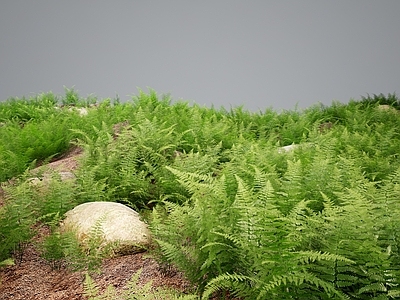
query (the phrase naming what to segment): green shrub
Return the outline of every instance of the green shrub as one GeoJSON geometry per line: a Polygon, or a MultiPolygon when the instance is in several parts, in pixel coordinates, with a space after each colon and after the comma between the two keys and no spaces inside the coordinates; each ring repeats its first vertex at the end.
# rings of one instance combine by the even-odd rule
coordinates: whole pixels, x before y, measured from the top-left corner
{"type": "Polygon", "coordinates": [[[158,245],[155,254],[161,261],[175,264],[183,270],[202,297],[241,297],[245,299],[382,299],[399,297],[399,265],[398,222],[400,211],[398,206],[400,165],[398,151],[400,144],[398,130],[400,119],[396,112],[378,110],[377,105],[384,104],[397,108],[398,100],[395,95],[376,95],[346,104],[334,103],[329,107],[318,105],[303,111],[285,111],[279,114],[270,109],[257,113],[249,113],[241,107],[228,111],[204,108],[179,101],[173,104],[169,96],[159,97],[152,89],[148,95],[141,91],[126,103],[105,99],[98,103],[93,95],[84,100],[72,89],[67,89],[61,101],[64,105],[87,107],[88,115],[83,117],[66,107],[55,108],[60,99],[50,93],[28,99],[12,99],[0,104],[0,180],[4,181],[19,175],[14,184],[6,188],[7,198],[0,210],[0,262],[6,261],[14,254],[19,254],[41,224],[52,226],[52,233],[42,246],[43,255],[55,265],[62,259],[74,265],[94,264],[100,253],[89,252],[93,260],[84,261],[72,239],[58,232],[56,225],[66,211],[78,204],[90,201],[122,201],[139,210],[145,210],[158,245]],[[55,172],[46,183],[39,173],[40,183],[36,186],[25,179],[32,177],[28,170],[65,152],[73,143],[85,149],[76,180],[63,183],[55,172]],[[286,153],[278,147],[296,144],[294,149],[286,153]]]}

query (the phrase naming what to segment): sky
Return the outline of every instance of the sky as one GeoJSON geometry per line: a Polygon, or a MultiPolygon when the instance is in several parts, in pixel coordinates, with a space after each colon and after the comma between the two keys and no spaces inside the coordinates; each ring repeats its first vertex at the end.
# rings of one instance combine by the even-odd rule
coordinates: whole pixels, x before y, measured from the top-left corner
{"type": "Polygon", "coordinates": [[[50,91],[58,95],[64,95],[64,88],[74,88],[82,98],[92,94],[100,99],[119,97],[123,102],[142,91],[153,89],[160,95],[169,93],[173,100],[184,100],[201,105],[228,108],[242,106],[249,111],[262,111],[266,109],[287,110],[306,108],[318,103],[329,105],[334,101],[346,103],[350,100],[376,94],[398,93],[400,81],[400,0],[240,0],[108,0],[70,0],[66,1],[44,0],[1,0],[0,9],[0,101],[13,97],[31,96],[50,91]]]}

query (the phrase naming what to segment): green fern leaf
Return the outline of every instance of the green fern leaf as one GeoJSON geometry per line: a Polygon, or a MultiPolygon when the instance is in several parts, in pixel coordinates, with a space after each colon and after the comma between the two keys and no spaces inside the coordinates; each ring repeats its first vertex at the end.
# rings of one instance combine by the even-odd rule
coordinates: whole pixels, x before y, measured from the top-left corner
{"type": "Polygon", "coordinates": [[[244,285],[249,285],[253,279],[247,276],[236,274],[230,274],[226,273],[218,276],[209,281],[202,295],[202,299],[208,299],[215,292],[219,290],[231,290],[235,294],[239,294],[244,291],[243,285],[244,285]],[[238,286],[237,283],[242,284],[238,286]]]}

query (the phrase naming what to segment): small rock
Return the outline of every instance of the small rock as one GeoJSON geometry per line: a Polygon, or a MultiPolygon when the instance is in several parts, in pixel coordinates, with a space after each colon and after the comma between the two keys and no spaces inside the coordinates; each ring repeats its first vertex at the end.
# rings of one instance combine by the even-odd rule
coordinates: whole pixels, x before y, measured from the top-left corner
{"type": "Polygon", "coordinates": [[[325,133],[329,130],[332,129],[333,125],[333,123],[331,122],[327,122],[320,124],[318,128],[320,133],[325,133]]]}
{"type": "Polygon", "coordinates": [[[279,148],[278,151],[280,153],[290,152],[291,151],[298,147],[300,145],[293,144],[291,145],[290,145],[282,147],[279,148]]]}
{"type": "Polygon", "coordinates": [[[78,108],[76,107],[72,107],[67,110],[72,111],[76,111],[78,112],[80,116],[84,116],[88,115],[88,110],[86,108],[82,107],[78,108]]]}
{"type": "Polygon", "coordinates": [[[65,171],[60,171],[59,174],[62,181],[68,180],[70,179],[74,179],[76,178],[75,174],[71,173],[73,172],[65,171]]]}
{"type": "Polygon", "coordinates": [[[289,145],[282,147],[278,148],[278,153],[285,153],[290,152],[301,147],[301,149],[308,149],[314,146],[313,145],[312,143],[302,143],[300,144],[295,144],[289,145]]]}
{"type": "MultiPolygon", "coordinates": [[[[32,177],[27,179],[27,180],[32,186],[36,186],[40,184],[46,184],[50,183],[52,178],[54,177],[52,174],[46,173],[40,178],[38,177],[32,177]]],[[[72,180],[76,178],[75,174],[71,173],[73,172],[65,171],[60,171],[58,173],[60,177],[61,181],[72,180]]]]}

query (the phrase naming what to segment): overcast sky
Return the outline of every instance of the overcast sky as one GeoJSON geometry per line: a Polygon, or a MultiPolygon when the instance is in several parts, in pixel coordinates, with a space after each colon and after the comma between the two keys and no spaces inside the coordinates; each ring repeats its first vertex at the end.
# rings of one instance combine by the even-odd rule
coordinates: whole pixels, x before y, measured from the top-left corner
{"type": "Polygon", "coordinates": [[[51,91],[59,95],[64,95],[64,87],[74,87],[83,98],[92,93],[100,98],[119,96],[123,101],[138,93],[138,89],[152,88],[159,94],[168,93],[175,99],[193,101],[200,105],[234,107],[241,105],[250,110],[283,109],[305,108],[319,102],[330,105],[333,100],[343,102],[372,94],[399,92],[400,76],[400,0],[241,0],[109,0],[34,0],[0,0],[0,100],[51,91]]]}

